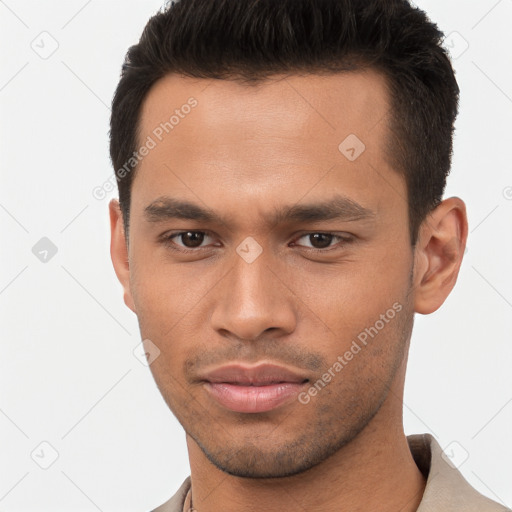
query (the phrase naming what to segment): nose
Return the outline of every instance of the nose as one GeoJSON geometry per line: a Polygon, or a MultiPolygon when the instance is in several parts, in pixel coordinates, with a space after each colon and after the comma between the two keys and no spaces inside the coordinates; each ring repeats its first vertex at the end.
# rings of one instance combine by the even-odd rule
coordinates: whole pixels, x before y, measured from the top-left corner
{"type": "Polygon", "coordinates": [[[293,332],[296,326],[297,314],[293,299],[293,293],[288,287],[285,277],[274,268],[268,258],[262,255],[250,263],[237,256],[234,259],[234,266],[222,280],[221,286],[216,287],[215,307],[211,317],[212,327],[222,335],[248,341],[255,340],[272,332],[275,337],[293,332]]]}

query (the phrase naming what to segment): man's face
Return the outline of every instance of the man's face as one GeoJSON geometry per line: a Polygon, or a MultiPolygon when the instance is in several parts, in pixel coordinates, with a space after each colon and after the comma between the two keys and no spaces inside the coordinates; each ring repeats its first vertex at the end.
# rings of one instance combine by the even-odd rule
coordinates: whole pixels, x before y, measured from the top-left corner
{"type": "Polygon", "coordinates": [[[383,77],[373,71],[328,76],[296,76],[278,79],[253,87],[223,80],[199,80],[169,75],[155,84],[142,106],[139,146],[151,138],[157,143],[139,165],[132,187],[129,241],[130,288],[124,299],[137,314],[142,336],[161,351],[150,367],[163,397],[188,434],[215,466],[237,476],[274,477],[295,474],[323,461],[361,432],[378,412],[382,415],[395,390],[399,394],[413,318],[411,279],[413,255],[408,233],[407,192],[404,180],[388,165],[384,152],[387,135],[389,102],[383,77]],[[293,386],[294,394],[276,407],[243,413],[216,400],[203,379],[206,372],[230,363],[252,366],[269,363],[286,367],[307,382],[293,386]],[[325,206],[339,200],[335,215],[325,215],[325,206]],[[177,116],[167,134],[160,128],[173,114],[177,116]],[[172,208],[178,201],[193,204],[194,208],[172,208]],[[182,108],[192,96],[198,102],[191,108],[182,108]],[[197,216],[198,209],[209,211],[212,218],[197,216]]]}

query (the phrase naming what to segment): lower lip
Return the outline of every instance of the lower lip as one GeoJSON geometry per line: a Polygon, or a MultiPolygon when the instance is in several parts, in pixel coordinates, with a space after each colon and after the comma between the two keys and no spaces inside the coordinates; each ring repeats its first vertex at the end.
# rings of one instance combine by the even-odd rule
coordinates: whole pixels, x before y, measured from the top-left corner
{"type": "Polygon", "coordinates": [[[263,412],[273,410],[297,395],[306,383],[294,383],[286,382],[260,386],[252,386],[238,385],[227,383],[218,383],[206,382],[205,387],[217,402],[226,408],[236,412],[253,413],[263,412]]]}

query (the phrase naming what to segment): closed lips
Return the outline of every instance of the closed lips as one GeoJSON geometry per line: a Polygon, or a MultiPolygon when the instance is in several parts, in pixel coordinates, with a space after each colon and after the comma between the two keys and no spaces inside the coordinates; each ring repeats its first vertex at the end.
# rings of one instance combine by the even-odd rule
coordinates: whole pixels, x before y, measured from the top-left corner
{"type": "Polygon", "coordinates": [[[244,386],[262,386],[281,383],[292,383],[301,384],[307,382],[307,378],[291,370],[281,366],[269,364],[261,364],[256,366],[250,367],[239,364],[233,364],[217,368],[202,375],[201,380],[213,383],[226,383],[244,386]]]}

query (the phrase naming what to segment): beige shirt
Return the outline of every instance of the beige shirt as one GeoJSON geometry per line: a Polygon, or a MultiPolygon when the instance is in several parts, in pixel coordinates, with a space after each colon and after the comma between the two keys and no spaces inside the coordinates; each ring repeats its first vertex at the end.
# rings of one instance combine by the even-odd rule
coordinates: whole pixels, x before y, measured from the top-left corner
{"type": "MultiPolygon", "coordinates": [[[[449,463],[447,457],[443,457],[443,453],[439,444],[430,434],[408,435],[408,441],[412,455],[418,467],[427,479],[424,495],[417,512],[503,512],[512,510],[506,508],[483,496],[470,486],[458,470],[449,463]]],[[[190,475],[185,480],[174,496],[168,501],[157,508],[152,512],[182,512],[186,496],[190,486],[190,475]]]]}

